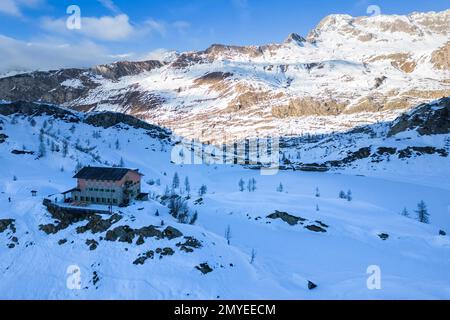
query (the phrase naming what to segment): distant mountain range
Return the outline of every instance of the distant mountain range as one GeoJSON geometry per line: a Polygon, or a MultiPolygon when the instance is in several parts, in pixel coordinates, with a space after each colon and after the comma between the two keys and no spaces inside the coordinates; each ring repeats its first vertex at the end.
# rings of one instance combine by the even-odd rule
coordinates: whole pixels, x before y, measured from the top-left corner
{"type": "Polygon", "coordinates": [[[260,46],[231,46],[215,44],[203,51],[170,54],[162,61],[121,62],[84,69],[68,69],[27,73],[0,78],[0,100],[12,101],[23,100],[56,104],[82,111],[111,111],[129,114],[151,123],[169,128],[179,135],[207,142],[220,142],[257,136],[298,136],[306,133],[319,134],[350,130],[361,125],[393,120],[405,111],[417,105],[450,95],[450,10],[441,12],[415,13],[407,16],[385,15],[370,17],[353,17],[346,15],[332,15],[325,18],[305,37],[292,33],[283,43],[260,46]]]}

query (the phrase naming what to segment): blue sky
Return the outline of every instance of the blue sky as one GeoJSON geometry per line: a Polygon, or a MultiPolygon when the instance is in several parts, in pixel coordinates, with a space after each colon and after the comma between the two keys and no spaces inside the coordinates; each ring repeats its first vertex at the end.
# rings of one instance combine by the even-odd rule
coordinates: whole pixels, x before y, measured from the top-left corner
{"type": "Polygon", "coordinates": [[[28,43],[44,46],[48,50],[52,45],[58,48],[65,45],[73,48],[72,52],[78,52],[76,46],[81,53],[91,52],[92,59],[77,57],[76,65],[90,62],[94,63],[104,55],[122,54],[136,57],[160,48],[174,49],[179,51],[204,49],[213,43],[244,45],[280,42],[290,33],[295,32],[305,36],[324,16],[335,13],[343,13],[355,16],[365,15],[369,5],[379,5],[382,14],[406,14],[416,11],[440,11],[450,8],[449,0],[424,1],[420,0],[399,1],[385,0],[258,0],[148,0],[0,0],[0,46],[19,47],[28,43]],[[81,10],[81,30],[69,30],[64,26],[67,18],[66,10],[69,5],[77,5],[81,10]]]}

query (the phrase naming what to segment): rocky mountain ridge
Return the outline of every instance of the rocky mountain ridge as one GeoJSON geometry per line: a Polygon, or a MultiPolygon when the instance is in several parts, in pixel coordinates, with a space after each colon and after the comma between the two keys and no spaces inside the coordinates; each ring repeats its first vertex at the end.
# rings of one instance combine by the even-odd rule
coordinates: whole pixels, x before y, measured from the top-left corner
{"type": "Polygon", "coordinates": [[[417,13],[406,16],[394,16],[353,17],[346,15],[334,15],[326,17],[305,38],[293,33],[282,43],[259,46],[231,46],[216,44],[203,51],[178,53],[166,61],[122,62],[85,69],[72,69],[24,74],[0,79],[0,99],[9,101],[24,100],[60,104],[79,111],[114,111],[133,115],[146,121],[169,128],[181,136],[198,139],[204,142],[220,142],[257,136],[293,136],[308,133],[317,134],[348,130],[361,125],[393,120],[404,111],[417,105],[450,95],[450,67],[449,58],[450,10],[441,12],[417,13]]]}

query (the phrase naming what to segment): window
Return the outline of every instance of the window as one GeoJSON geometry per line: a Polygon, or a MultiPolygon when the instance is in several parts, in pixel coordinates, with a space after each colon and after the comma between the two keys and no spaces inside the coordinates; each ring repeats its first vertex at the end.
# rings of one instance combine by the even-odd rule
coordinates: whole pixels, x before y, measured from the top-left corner
{"type": "Polygon", "coordinates": [[[117,204],[117,199],[113,199],[113,203],[116,204],[117,204]]]}
{"type": "Polygon", "coordinates": [[[83,197],[82,195],[80,198],[81,201],[84,201],[85,199],[84,195],[83,197]]]}
{"type": "Polygon", "coordinates": [[[104,192],[104,189],[99,189],[100,192],[104,192]]]}
{"type": "Polygon", "coordinates": [[[106,201],[106,199],[104,198],[102,198],[102,203],[105,203],[106,201]]]}
{"type": "Polygon", "coordinates": [[[100,203],[100,198],[96,198],[96,202],[99,203],[100,203]]]}
{"type": "Polygon", "coordinates": [[[77,201],[78,201],[78,196],[74,196],[74,200],[77,201]]]}
{"type": "Polygon", "coordinates": [[[111,199],[108,198],[107,201],[107,203],[111,203],[111,199]]]}
{"type": "Polygon", "coordinates": [[[91,202],[95,202],[95,201],[94,197],[91,197],[91,202]]]}
{"type": "Polygon", "coordinates": [[[100,190],[97,188],[95,188],[94,191],[97,192],[100,190]]]}

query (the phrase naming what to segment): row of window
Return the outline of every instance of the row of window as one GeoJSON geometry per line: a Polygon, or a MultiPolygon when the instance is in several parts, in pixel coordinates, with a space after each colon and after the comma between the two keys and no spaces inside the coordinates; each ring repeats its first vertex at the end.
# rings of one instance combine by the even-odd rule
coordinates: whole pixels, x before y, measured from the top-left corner
{"type": "Polygon", "coordinates": [[[92,188],[88,188],[88,191],[103,192],[108,192],[115,193],[116,191],[117,190],[111,189],[106,189],[92,188]]]}
{"type": "Polygon", "coordinates": [[[74,200],[76,201],[81,200],[79,201],[85,202],[100,203],[107,204],[105,203],[112,204],[110,203],[117,204],[117,199],[103,198],[88,197],[80,196],[79,200],[78,198],[78,196],[74,196],[74,200]]]}

